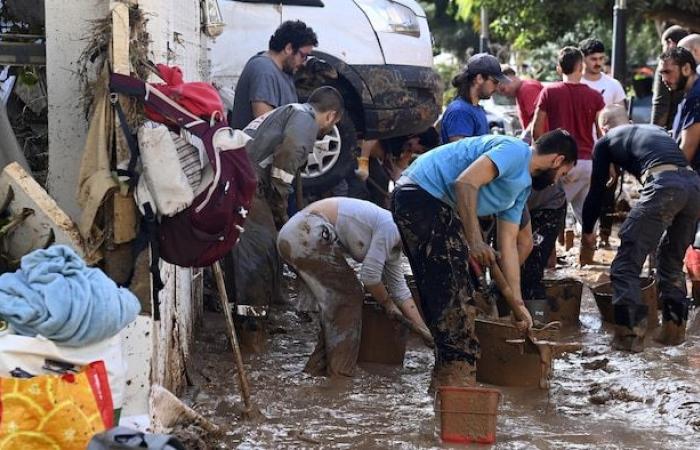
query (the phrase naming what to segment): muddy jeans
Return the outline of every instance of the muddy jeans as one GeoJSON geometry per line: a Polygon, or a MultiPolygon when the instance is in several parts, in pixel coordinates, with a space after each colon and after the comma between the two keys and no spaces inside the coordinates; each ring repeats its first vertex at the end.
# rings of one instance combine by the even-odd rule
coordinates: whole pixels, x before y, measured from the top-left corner
{"type": "Polygon", "coordinates": [[[318,213],[300,212],[293,216],[280,230],[278,241],[279,254],[299,275],[317,300],[320,311],[320,331],[317,345],[306,366],[305,371],[317,375],[337,375],[352,376],[356,364],[360,346],[362,311],[364,290],[354,271],[346,261],[346,252],[338,240],[334,226],[324,217],[318,213]]]}
{"type": "Polygon", "coordinates": [[[231,288],[235,287],[235,291],[229,293],[230,299],[234,299],[238,305],[267,306],[283,302],[281,266],[276,246],[277,231],[269,204],[261,194],[257,192],[244,225],[245,232],[241,233],[239,242],[235,245],[231,253],[231,257],[226,261],[227,285],[231,288]]]}
{"type": "Polygon", "coordinates": [[[611,266],[611,276],[613,287],[613,301],[616,324],[633,327],[646,317],[647,307],[642,304],[639,278],[645,258],[658,244],[657,259],[657,269],[660,297],[663,303],[663,319],[679,322],[687,319],[687,296],[683,266],[683,260],[686,250],[694,238],[695,225],[700,214],[700,178],[694,171],[683,169],[661,173],[646,181],[637,204],[633,207],[619,232],[621,244],[611,266]]]}
{"type": "Polygon", "coordinates": [[[437,199],[416,185],[403,185],[394,190],[392,202],[394,219],[398,226],[417,286],[425,319],[435,341],[436,369],[453,362],[464,362],[474,368],[480,355],[480,346],[475,333],[476,304],[473,297],[474,290],[468,268],[468,248],[462,232],[462,224],[451,207],[437,199]]]}
{"type": "Polygon", "coordinates": [[[542,209],[530,211],[534,244],[533,249],[521,268],[521,286],[523,298],[527,300],[538,299],[545,299],[545,289],[542,280],[547,262],[555,246],[557,237],[560,231],[564,226],[567,208],[565,204],[557,209],[542,209]]]}

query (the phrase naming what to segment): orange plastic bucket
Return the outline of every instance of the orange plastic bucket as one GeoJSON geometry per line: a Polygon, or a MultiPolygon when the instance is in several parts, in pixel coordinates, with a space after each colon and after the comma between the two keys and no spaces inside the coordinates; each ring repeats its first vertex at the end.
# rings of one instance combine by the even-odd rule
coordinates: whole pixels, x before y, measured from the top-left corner
{"type": "Polygon", "coordinates": [[[501,391],[494,389],[471,387],[456,387],[444,386],[438,388],[436,411],[440,413],[441,438],[443,442],[467,444],[471,443],[492,444],[496,442],[496,428],[498,407],[501,399],[501,391]]]}

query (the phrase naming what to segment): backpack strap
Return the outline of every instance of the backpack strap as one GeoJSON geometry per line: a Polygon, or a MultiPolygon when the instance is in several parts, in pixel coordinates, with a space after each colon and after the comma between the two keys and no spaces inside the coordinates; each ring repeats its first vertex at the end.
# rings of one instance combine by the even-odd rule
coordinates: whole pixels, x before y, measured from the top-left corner
{"type": "Polygon", "coordinates": [[[152,315],[154,320],[160,320],[160,302],[159,293],[164,288],[164,284],[160,275],[160,268],[158,263],[160,259],[160,249],[158,237],[158,221],[150,203],[144,203],[144,213],[141,222],[139,232],[132,245],[132,268],[125,284],[128,288],[131,284],[136,270],[136,262],[139,255],[150,246],[151,252],[150,258],[149,271],[152,277],[152,284],[153,308],[152,315]]]}
{"type": "Polygon", "coordinates": [[[134,135],[130,129],[123,110],[116,94],[112,93],[110,96],[110,102],[117,114],[120,123],[120,127],[125,137],[129,150],[130,155],[128,165],[126,170],[120,169],[116,169],[117,176],[125,176],[129,177],[128,185],[130,189],[134,189],[138,182],[139,174],[135,171],[140,154],[137,142],[134,135]]]}

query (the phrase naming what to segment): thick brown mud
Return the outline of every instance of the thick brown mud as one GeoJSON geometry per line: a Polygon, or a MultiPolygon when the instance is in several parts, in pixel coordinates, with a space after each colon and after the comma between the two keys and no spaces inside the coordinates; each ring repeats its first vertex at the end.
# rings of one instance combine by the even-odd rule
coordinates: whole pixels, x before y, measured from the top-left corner
{"type": "MultiPolygon", "coordinates": [[[[441,443],[432,394],[428,393],[433,357],[431,351],[413,336],[409,339],[404,364],[399,367],[363,365],[352,379],[329,379],[309,376],[301,371],[315,344],[318,326],[316,321],[303,321],[290,308],[278,307],[271,316],[269,350],[264,354],[246,356],[246,364],[254,401],[268,419],[258,422],[243,422],[238,419],[236,403],[240,402],[232,355],[228,347],[221,314],[208,313],[196,343],[192,379],[197,385],[189,390],[186,400],[227,431],[218,448],[465,448],[441,443]]],[[[480,445],[473,448],[524,449],[594,448],[599,449],[637,448],[696,449],[700,444],[700,335],[689,336],[687,342],[677,347],[662,347],[648,338],[645,353],[631,354],[610,350],[612,328],[602,322],[590,290],[584,286],[580,327],[562,331],[561,340],[582,342],[583,349],[554,360],[550,389],[498,387],[503,394],[497,428],[497,443],[492,447],[480,445]]],[[[555,276],[581,278],[587,286],[605,280],[606,265],[575,268],[576,254],[571,254],[567,259],[569,267],[558,270],[555,276]]],[[[609,264],[613,252],[598,252],[597,258],[609,264]]],[[[694,310],[689,321],[699,320],[694,310]]]]}

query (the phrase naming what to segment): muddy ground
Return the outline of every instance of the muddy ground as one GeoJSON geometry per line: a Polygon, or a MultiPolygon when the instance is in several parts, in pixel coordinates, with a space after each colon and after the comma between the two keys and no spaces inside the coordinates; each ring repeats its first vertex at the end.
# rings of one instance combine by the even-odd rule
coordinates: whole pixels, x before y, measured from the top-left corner
{"type": "MultiPolygon", "coordinates": [[[[246,361],[255,402],[268,419],[261,422],[247,423],[238,420],[234,404],[240,401],[237,381],[221,314],[208,313],[196,343],[195,369],[199,383],[188,391],[186,400],[226,430],[218,448],[452,448],[440,442],[434,410],[434,399],[427,391],[433,359],[432,353],[415,338],[411,338],[403,367],[362,366],[354,379],[338,380],[311,377],[301,372],[315,342],[317,323],[303,321],[289,308],[279,307],[272,316],[272,337],[267,354],[247,356],[246,361]]],[[[594,448],[598,449],[641,448],[698,449],[700,444],[700,332],[692,336],[682,346],[663,348],[650,341],[644,354],[632,355],[611,350],[609,342],[613,330],[602,324],[590,291],[584,288],[580,329],[566,332],[562,339],[583,342],[583,350],[555,360],[550,392],[533,389],[500,388],[504,394],[498,420],[496,449],[517,449],[594,448]]],[[[571,250],[555,276],[577,276],[591,285],[605,277],[608,265],[575,268],[576,254],[571,250]]],[[[598,251],[598,261],[609,263],[613,255],[612,251],[598,251]]]]}

